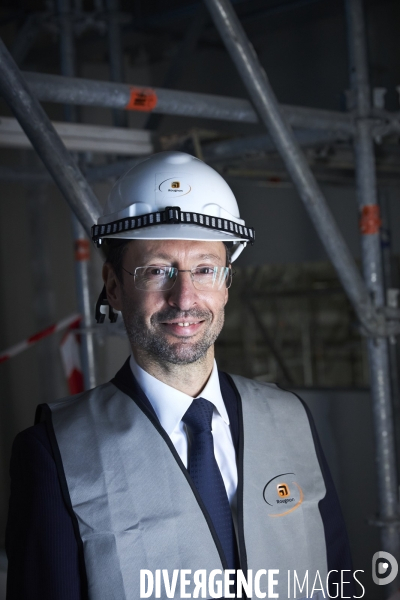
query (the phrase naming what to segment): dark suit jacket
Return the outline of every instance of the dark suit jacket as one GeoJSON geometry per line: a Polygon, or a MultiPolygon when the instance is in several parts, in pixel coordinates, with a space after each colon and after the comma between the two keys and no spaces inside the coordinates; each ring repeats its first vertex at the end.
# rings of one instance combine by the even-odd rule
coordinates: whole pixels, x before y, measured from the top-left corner
{"type": "MultiPolygon", "coordinates": [[[[9,563],[7,586],[7,600],[87,600],[87,585],[82,543],[76,518],[72,509],[59,455],[50,421],[45,419],[17,435],[13,446],[10,471],[11,479],[11,494],[6,537],[6,549],[9,563]]],[[[327,550],[328,570],[339,570],[352,569],[347,535],[333,482],[309,411],[306,407],[327,492],[325,497],[320,501],[319,506],[324,526],[327,550]]],[[[233,440],[238,457],[242,451],[241,443],[238,393],[231,378],[223,373],[219,373],[222,394],[230,420],[233,440]]],[[[133,376],[127,361],[112,381],[117,387],[132,397],[153,419],[157,420],[154,410],[133,376]]],[[[345,587],[344,596],[352,597],[352,587],[345,587]]],[[[39,410],[39,421],[46,412],[39,410]]],[[[330,582],[335,584],[335,577],[330,582]]],[[[242,564],[241,569],[248,568],[242,564]]]]}

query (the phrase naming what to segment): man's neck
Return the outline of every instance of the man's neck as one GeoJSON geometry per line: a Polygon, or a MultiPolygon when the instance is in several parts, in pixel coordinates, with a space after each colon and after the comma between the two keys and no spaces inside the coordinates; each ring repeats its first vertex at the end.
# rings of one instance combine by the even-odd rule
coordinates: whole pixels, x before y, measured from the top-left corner
{"type": "Polygon", "coordinates": [[[166,384],[192,397],[197,397],[204,388],[212,372],[214,361],[214,348],[210,347],[206,355],[200,360],[190,364],[183,364],[163,363],[157,362],[157,358],[144,352],[140,349],[134,348],[132,350],[134,358],[138,365],[149,374],[166,384]]]}

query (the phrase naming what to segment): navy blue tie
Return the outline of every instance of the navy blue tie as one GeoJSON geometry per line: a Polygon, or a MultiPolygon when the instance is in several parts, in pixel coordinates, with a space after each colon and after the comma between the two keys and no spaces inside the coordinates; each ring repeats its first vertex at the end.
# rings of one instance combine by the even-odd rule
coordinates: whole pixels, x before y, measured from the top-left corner
{"type": "Polygon", "coordinates": [[[214,451],[213,437],[211,431],[211,423],[214,405],[204,398],[195,398],[182,419],[189,429],[191,436],[191,443],[188,470],[193,482],[205,505],[223,549],[229,569],[236,569],[235,551],[236,543],[232,518],[230,507],[222,476],[215,458],[214,451]]]}

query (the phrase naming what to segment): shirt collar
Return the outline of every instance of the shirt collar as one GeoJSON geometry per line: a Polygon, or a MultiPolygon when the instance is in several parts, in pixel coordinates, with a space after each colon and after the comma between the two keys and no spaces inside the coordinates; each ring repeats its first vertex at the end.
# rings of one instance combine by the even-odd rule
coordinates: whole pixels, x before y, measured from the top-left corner
{"type": "MultiPolygon", "coordinates": [[[[192,397],[162,382],[142,369],[131,354],[130,363],[130,367],[135,378],[150,402],[162,426],[169,436],[180,423],[184,415],[193,401],[192,397]]],[[[198,396],[206,399],[212,403],[217,410],[224,421],[229,425],[229,419],[221,392],[217,367],[214,359],[213,368],[209,379],[205,387],[198,396]]]]}

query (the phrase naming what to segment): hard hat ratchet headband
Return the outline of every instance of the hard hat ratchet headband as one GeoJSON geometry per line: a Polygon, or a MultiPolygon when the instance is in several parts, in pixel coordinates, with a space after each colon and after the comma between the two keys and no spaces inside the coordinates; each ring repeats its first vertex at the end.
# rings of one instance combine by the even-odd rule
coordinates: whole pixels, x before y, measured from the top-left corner
{"type": "Polygon", "coordinates": [[[173,207],[166,207],[164,210],[146,214],[133,218],[124,218],[105,224],[92,226],[92,240],[100,247],[103,237],[107,237],[115,234],[151,227],[162,224],[191,224],[219,231],[239,237],[244,241],[253,244],[255,239],[255,232],[253,228],[247,227],[226,219],[198,213],[182,211],[180,207],[175,206],[173,207]]]}

